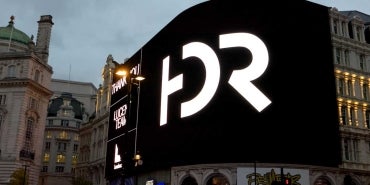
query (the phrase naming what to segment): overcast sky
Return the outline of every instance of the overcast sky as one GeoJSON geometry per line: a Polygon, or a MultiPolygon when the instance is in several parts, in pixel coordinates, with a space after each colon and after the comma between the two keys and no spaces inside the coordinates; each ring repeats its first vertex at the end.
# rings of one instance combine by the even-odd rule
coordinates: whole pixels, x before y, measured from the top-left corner
{"type": "MultiPolygon", "coordinates": [[[[183,11],[206,0],[90,0],[10,0],[0,6],[0,27],[7,26],[11,15],[15,16],[15,27],[28,35],[34,35],[36,40],[38,24],[37,23],[41,15],[52,15],[54,24],[52,29],[52,33],[49,54],[49,63],[53,68],[54,72],[52,78],[86,82],[92,82],[97,88],[102,82],[101,71],[105,64],[107,56],[111,54],[116,61],[122,63],[124,59],[130,57],[172,20],[176,16],[183,11]]],[[[309,0],[325,6],[338,8],[339,11],[350,10],[356,10],[370,15],[370,0],[309,0]]]]}

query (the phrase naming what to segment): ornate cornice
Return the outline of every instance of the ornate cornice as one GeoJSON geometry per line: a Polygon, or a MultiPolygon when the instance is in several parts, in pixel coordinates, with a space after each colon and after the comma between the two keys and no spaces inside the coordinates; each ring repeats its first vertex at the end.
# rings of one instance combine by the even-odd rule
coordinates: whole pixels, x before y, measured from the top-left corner
{"type": "Polygon", "coordinates": [[[2,88],[17,87],[21,87],[25,88],[26,87],[38,92],[39,93],[43,96],[49,98],[52,96],[53,92],[45,87],[34,81],[30,79],[28,79],[22,78],[24,79],[16,78],[6,78],[1,80],[0,81],[0,85],[2,88]]]}

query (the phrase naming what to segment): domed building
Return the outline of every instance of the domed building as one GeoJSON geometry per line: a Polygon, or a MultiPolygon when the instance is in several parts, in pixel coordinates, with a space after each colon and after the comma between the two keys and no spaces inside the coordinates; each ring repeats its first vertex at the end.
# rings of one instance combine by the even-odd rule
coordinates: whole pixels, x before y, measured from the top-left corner
{"type": "Polygon", "coordinates": [[[15,171],[20,171],[25,172],[27,184],[34,185],[38,184],[38,180],[41,169],[41,159],[45,124],[49,100],[53,93],[50,89],[51,76],[53,72],[52,68],[48,63],[49,47],[52,27],[54,23],[51,15],[42,15],[38,23],[38,30],[36,43],[33,35],[28,35],[15,27],[15,17],[11,16],[7,26],[0,27],[0,184],[8,184],[12,181],[11,176],[15,171]]]}
{"type": "Polygon", "coordinates": [[[88,116],[83,103],[72,97],[72,93],[61,93],[61,96],[51,99],[48,106],[47,123],[45,129],[45,135],[43,152],[42,171],[40,178],[41,180],[40,184],[70,184],[74,176],[75,168],[77,163],[79,146],[79,129],[82,123],[87,122],[88,116]]]}

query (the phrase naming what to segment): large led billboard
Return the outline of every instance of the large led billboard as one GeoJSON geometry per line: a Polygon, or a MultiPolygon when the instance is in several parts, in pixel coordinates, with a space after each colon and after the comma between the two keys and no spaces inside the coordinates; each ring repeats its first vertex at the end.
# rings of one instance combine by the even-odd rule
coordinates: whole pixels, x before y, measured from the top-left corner
{"type": "MultiPolygon", "coordinates": [[[[215,163],[243,163],[256,162],[316,165],[333,167],[340,163],[340,145],[333,60],[330,35],[328,7],[305,1],[288,2],[255,2],[251,4],[241,1],[214,0],[202,3],[188,9],[180,14],[167,25],[125,63],[131,69],[138,67],[140,72],[146,79],[141,83],[138,104],[137,139],[133,148],[131,133],[124,129],[116,135],[125,135],[128,139],[121,138],[122,141],[112,139],[108,142],[107,163],[113,160],[115,147],[133,156],[134,150],[139,150],[143,158],[141,169],[148,170],[183,165],[215,163]]],[[[107,164],[107,173],[111,174],[115,171],[112,165],[107,164]]],[[[121,97],[123,93],[114,98],[112,104],[121,97]]],[[[113,120],[111,115],[110,122],[110,131],[113,120]]]]}

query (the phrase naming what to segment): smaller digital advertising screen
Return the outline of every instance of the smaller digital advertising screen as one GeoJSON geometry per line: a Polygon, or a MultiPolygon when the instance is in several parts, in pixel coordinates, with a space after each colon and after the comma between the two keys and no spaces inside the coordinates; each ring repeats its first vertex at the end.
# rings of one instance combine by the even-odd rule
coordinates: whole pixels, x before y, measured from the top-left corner
{"type": "MultiPolygon", "coordinates": [[[[281,1],[257,1],[253,2],[220,0],[212,0],[194,6],[184,11],[176,17],[129,59],[124,64],[137,71],[146,78],[139,86],[140,92],[135,86],[137,98],[135,112],[136,137],[134,150],[139,151],[142,157],[141,170],[152,170],[174,166],[217,163],[251,163],[256,162],[313,165],[336,167],[341,163],[338,115],[333,58],[329,20],[329,7],[302,0],[285,2],[281,1]]],[[[113,103],[110,112],[110,130],[116,127],[113,117],[123,118],[126,101],[114,105],[124,94],[112,95],[113,103]]],[[[108,143],[107,162],[112,164],[115,146],[124,151],[130,139],[118,142],[108,143]]],[[[109,138],[113,139],[121,134],[115,131],[110,131],[109,138]]],[[[107,164],[106,172],[110,174],[117,171],[107,164]]],[[[123,129],[124,135],[130,132],[123,129]]]]}

